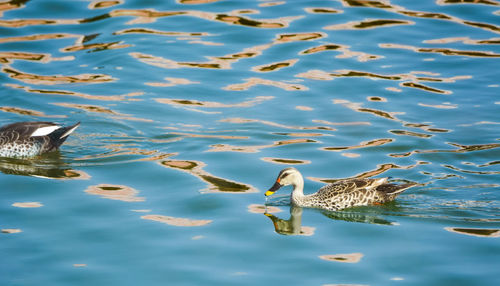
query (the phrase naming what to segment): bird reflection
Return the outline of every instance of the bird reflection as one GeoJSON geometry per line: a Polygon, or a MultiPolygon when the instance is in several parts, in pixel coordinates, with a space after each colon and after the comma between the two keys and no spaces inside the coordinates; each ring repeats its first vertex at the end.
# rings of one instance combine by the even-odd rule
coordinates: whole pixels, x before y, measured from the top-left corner
{"type": "Polygon", "coordinates": [[[386,225],[396,225],[397,223],[389,221],[390,220],[383,219],[374,214],[370,213],[365,213],[350,211],[322,211],[321,213],[327,217],[336,220],[341,220],[349,222],[353,222],[373,224],[386,225]]]}
{"type": "MultiPolygon", "coordinates": [[[[271,219],[276,232],[283,235],[299,235],[310,236],[314,234],[315,229],[314,227],[302,226],[302,220],[303,208],[292,205],[290,207],[290,217],[287,219],[280,218],[273,214],[267,212],[267,204],[264,215],[271,219]]],[[[339,211],[328,211],[320,210],[321,214],[331,219],[352,222],[385,225],[397,225],[397,223],[381,218],[375,214],[349,210],[339,211]]],[[[359,207],[363,209],[367,207],[359,207]]]]}
{"type": "Polygon", "coordinates": [[[314,234],[315,228],[302,226],[302,216],[303,210],[301,207],[293,206],[293,204],[290,208],[290,216],[288,220],[282,219],[274,215],[267,212],[267,205],[266,208],[266,212],[263,214],[272,220],[275,230],[278,234],[287,235],[304,235],[309,236],[314,234]]]}
{"type": "Polygon", "coordinates": [[[27,160],[23,159],[5,158],[0,158],[0,172],[9,175],[18,175],[38,177],[52,179],[87,179],[91,177],[82,171],[72,169],[67,167],[67,165],[61,158],[59,152],[55,151],[48,155],[43,156],[40,158],[27,160]]]}

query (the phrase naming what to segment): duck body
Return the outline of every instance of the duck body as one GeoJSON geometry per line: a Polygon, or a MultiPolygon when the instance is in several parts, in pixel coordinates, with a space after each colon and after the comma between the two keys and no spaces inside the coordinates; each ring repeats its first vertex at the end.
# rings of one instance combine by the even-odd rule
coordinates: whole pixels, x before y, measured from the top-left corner
{"type": "Polygon", "coordinates": [[[72,132],[79,126],[79,122],[70,126],[63,126],[50,122],[17,122],[0,127],[0,157],[31,157],[57,150],[65,141],[72,132]]]}
{"type": "Polygon", "coordinates": [[[275,183],[265,194],[267,196],[271,195],[283,186],[292,185],[293,189],[291,196],[291,202],[295,205],[301,207],[319,208],[334,211],[356,206],[364,206],[383,203],[394,200],[398,195],[416,184],[392,184],[387,182],[387,178],[371,179],[348,179],[329,184],[319,189],[315,194],[304,195],[303,191],[304,181],[299,171],[294,168],[286,168],[281,171],[275,183]]]}

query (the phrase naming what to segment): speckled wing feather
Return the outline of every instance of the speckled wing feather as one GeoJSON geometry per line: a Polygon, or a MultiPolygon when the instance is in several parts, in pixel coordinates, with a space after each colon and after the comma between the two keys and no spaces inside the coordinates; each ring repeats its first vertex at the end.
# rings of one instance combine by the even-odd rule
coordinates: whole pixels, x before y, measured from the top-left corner
{"type": "Polygon", "coordinates": [[[385,183],[387,179],[384,178],[380,179],[355,179],[345,180],[327,185],[318,190],[316,194],[311,195],[311,199],[315,200],[315,205],[328,210],[337,210],[355,206],[367,205],[375,203],[383,203],[388,199],[387,195],[377,191],[377,188],[385,183]]]}

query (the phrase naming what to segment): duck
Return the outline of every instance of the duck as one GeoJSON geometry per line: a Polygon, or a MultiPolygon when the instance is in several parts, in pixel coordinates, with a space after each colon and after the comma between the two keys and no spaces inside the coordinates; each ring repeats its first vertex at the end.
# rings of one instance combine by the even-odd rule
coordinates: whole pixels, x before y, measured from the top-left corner
{"type": "Polygon", "coordinates": [[[0,157],[16,158],[23,157],[31,157],[58,150],[68,137],[80,124],[80,121],[70,126],[64,126],[51,122],[37,121],[17,122],[0,127],[0,157]]]}
{"type": "Polygon", "coordinates": [[[274,193],[279,189],[284,186],[292,185],[291,202],[294,206],[313,208],[318,208],[332,211],[336,211],[356,206],[380,205],[393,200],[400,194],[407,189],[416,185],[416,183],[398,184],[388,183],[388,178],[358,178],[341,180],[324,186],[315,193],[306,195],[303,193],[304,183],[302,175],[296,168],[291,167],[281,170],[273,186],[265,192],[266,198],[274,193]]]}

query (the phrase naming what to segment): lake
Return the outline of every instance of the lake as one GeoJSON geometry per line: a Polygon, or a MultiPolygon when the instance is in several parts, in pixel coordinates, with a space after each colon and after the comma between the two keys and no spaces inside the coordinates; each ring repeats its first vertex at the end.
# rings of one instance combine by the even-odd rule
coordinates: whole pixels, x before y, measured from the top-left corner
{"type": "Polygon", "coordinates": [[[96,1],[11,1],[0,2],[0,125],[21,121],[52,121],[66,125],[82,122],[59,151],[29,159],[0,158],[0,285],[454,285],[499,285],[500,253],[500,1],[491,0],[386,1],[382,0],[294,1],[235,1],[199,0],[155,1],[122,0],[96,1]],[[290,186],[265,199],[264,192],[272,186],[281,168],[296,167],[305,178],[305,193],[312,193],[327,183],[346,178],[388,177],[395,183],[417,183],[389,204],[359,207],[333,212],[295,207],[289,203],[290,186]]]}

